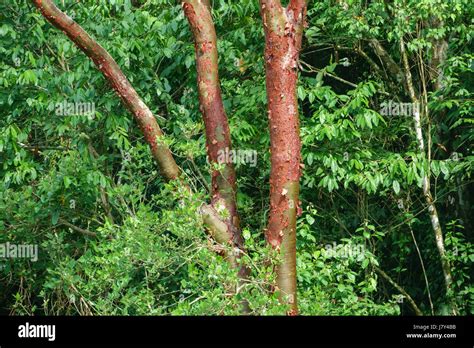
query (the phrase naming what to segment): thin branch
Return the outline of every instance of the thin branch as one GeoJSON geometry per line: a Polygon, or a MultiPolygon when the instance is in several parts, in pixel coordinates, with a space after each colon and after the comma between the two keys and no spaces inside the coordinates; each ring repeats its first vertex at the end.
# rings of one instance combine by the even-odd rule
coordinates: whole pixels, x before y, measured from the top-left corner
{"type": "MultiPolygon", "coordinates": [[[[322,72],[326,77],[326,75],[334,79],[350,86],[354,88],[358,88],[358,85],[339,77],[339,76],[333,74],[328,72],[321,69],[319,69],[303,61],[299,61],[299,63],[301,63],[309,68],[311,72],[318,72],[316,73],[322,72]]],[[[389,93],[382,91],[378,91],[378,93],[388,96],[390,95],[389,93]]]]}
{"type": "Polygon", "coordinates": [[[355,84],[326,71],[317,68],[301,60],[298,62],[306,66],[310,69],[309,71],[313,72],[317,72],[317,73],[321,72],[325,75],[329,76],[334,79],[339,81],[350,86],[354,88],[357,88],[357,84],[355,84]]]}
{"type": "Polygon", "coordinates": [[[414,244],[419,258],[423,273],[426,287],[429,301],[432,315],[434,315],[434,307],[432,301],[430,289],[426,271],[420,249],[419,250],[418,244],[415,237],[411,224],[409,224],[409,227],[414,244]]]}
{"type": "Polygon", "coordinates": [[[412,297],[397,283],[388,275],[385,272],[375,265],[373,265],[375,271],[379,274],[385,279],[395,288],[406,298],[413,309],[416,315],[420,316],[424,316],[422,312],[416,304],[412,297]]]}
{"type": "Polygon", "coordinates": [[[392,78],[393,78],[398,82],[405,83],[404,75],[401,68],[399,66],[393,59],[380,42],[376,39],[371,39],[369,42],[375,52],[382,62],[387,68],[390,73],[392,78]]]}
{"type": "Polygon", "coordinates": [[[70,228],[75,231],[85,235],[93,237],[97,237],[97,234],[86,229],[83,229],[72,224],[62,219],[59,219],[58,221],[60,225],[64,225],[70,228]]]}
{"type": "MultiPolygon", "coordinates": [[[[109,220],[112,224],[115,224],[113,216],[111,212],[111,209],[108,198],[108,195],[106,191],[102,186],[103,185],[99,185],[100,196],[103,208],[109,220]]],[[[97,160],[100,157],[98,153],[93,146],[91,142],[88,143],[88,148],[93,157],[97,160]]]]}

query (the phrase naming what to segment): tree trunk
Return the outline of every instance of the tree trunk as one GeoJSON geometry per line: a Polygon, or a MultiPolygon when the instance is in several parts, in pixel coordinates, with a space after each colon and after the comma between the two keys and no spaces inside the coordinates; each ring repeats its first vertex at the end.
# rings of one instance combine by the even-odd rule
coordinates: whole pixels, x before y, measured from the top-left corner
{"type": "MultiPolygon", "coordinates": [[[[431,40],[432,48],[431,52],[432,54],[429,64],[430,79],[433,85],[433,91],[438,92],[445,88],[447,83],[443,69],[448,55],[448,39],[445,35],[435,38],[431,40]]],[[[461,184],[461,177],[463,173],[456,173],[456,179],[458,200],[457,203],[457,214],[465,228],[465,231],[473,231],[468,206],[464,196],[464,188],[461,184]]],[[[433,17],[429,22],[429,26],[432,28],[437,29],[445,27],[444,21],[437,17],[433,17]]],[[[440,119],[446,118],[447,111],[443,110],[440,115],[440,119]]],[[[447,141],[449,139],[443,139],[447,136],[443,133],[441,133],[440,138],[447,141]]]]}
{"type": "MultiPolygon", "coordinates": [[[[428,210],[432,227],[435,237],[436,244],[440,257],[446,289],[447,297],[451,304],[451,310],[455,316],[457,313],[457,307],[452,297],[452,286],[453,282],[450,264],[446,256],[445,245],[442,230],[439,219],[439,216],[431,193],[429,173],[430,173],[430,164],[428,163],[425,167],[425,172],[422,178],[423,192],[428,210]]],[[[411,100],[414,105],[413,110],[414,126],[419,152],[427,159],[423,136],[419,102],[414,87],[403,37],[400,40],[400,51],[405,71],[405,75],[406,87],[411,100]]]]}
{"type": "Polygon", "coordinates": [[[242,249],[243,241],[241,236],[236,201],[236,176],[233,163],[227,161],[222,162],[221,154],[228,153],[231,148],[231,137],[227,118],[222,101],[218,70],[218,63],[217,40],[215,29],[211,14],[209,0],[183,0],[183,9],[188,20],[194,36],[200,108],[205,125],[208,158],[212,168],[217,164],[222,165],[222,169],[212,169],[212,176],[211,205],[218,212],[226,211],[224,220],[227,226],[227,235],[221,235],[218,242],[232,247],[228,257],[229,261],[236,267],[238,257],[235,253],[234,245],[238,250],[242,249]]]}
{"type": "Polygon", "coordinates": [[[299,204],[299,190],[301,150],[299,130],[298,102],[296,93],[298,60],[306,12],[306,0],[292,0],[286,8],[281,5],[280,0],[260,0],[261,10],[265,34],[265,49],[266,83],[271,146],[270,209],[268,227],[266,231],[267,242],[281,254],[281,260],[277,268],[277,288],[282,302],[289,304],[290,308],[289,314],[297,314],[296,263],[296,221],[299,204]]]}

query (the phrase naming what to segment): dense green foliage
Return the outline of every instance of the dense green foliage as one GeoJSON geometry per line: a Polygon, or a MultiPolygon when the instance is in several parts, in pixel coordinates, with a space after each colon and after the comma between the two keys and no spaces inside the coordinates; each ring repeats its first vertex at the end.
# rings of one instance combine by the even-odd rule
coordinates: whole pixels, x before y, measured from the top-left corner
{"type": "MultiPolygon", "coordinates": [[[[284,310],[271,290],[276,259],[262,237],[268,213],[269,141],[266,107],[263,30],[257,0],[214,0],[213,12],[219,43],[219,72],[234,148],[257,152],[257,165],[237,164],[239,209],[247,251],[243,259],[251,271],[249,282],[234,297],[231,290],[237,283],[235,271],[215,252],[213,243],[206,235],[197,213],[199,199],[207,196],[209,172],[197,92],[193,38],[180,5],[171,0],[138,1],[116,0],[57,1],[58,5],[90,33],[110,52],[157,118],[177,159],[198,194],[176,200],[176,191],[160,177],[139,129],[93,63],[73,45],[62,32],[52,27],[27,0],[0,1],[0,243],[39,244],[38,262],[22,259],[0,261],[0,313],[29,314],[206,315],[239,314],[241,299],[247,299],[254,314],[281,314],[284,310]],[[57,108],[60,103],[93,103],[94,109],[90,115],[60,115],[57,108]],[[97,238],[84,235],[79,229],[97,233],[97,238]]],[[[309,1],[308,20],[301,57],[298,95],[300,100],[303,171],[301,198],[303,211],[298,221],[297,265],[300,312],[304,315],[394,315],[414,313],[402,295],[375,270],[379,267],[408,292],[426,315],[431,313],[429,295],[436,314],[446,314],[448,300],[453,297],[462,315],[474,313],[474,288],[472,282],[473,245],[472,170],[474,164],[472,102],[473,66],[472,43],[473,5],[467,0],[322,1],[309,1]],[[412,117],[381,114],[383,101],[410,102],[406,93],[383,66],[369,44],[372,38],[380,41],[400,67],[399,38],[405,37],[417,87],[422,85],[416,77],[427,73],[434,39],[446,37],[448,42],[447,60],[442,65],[446,86],[438,91],[428,88],[427,101],[431,116],[422,123],[431,152],[430,163],[418,153],[412,117]],[[437,250],[422,192],[422,175],[429,172],[456,286],[446,295],[437,250]],[[434,16],[442,19],[444,25],[431,29],[425,23],[434,16]],[[382,68],[382,73],[370,66],[361,51],[382,68]],[[355,253],[331,253],[336,245],[342,250],[359,250],[355,253]]]]}

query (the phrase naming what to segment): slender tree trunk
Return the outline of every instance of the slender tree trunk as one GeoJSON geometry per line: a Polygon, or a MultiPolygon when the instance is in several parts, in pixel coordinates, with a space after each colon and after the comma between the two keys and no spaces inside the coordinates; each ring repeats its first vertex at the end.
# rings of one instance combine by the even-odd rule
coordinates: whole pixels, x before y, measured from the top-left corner
{"type": "MultiPolygon", "coordinates": [[[[426,152],[421,122],[421,109],[417,95],[414,86],[403,37],[400,40],[400,52],[402,60],[403,70],[398,67],[382,45],[376,40],[372,40],[371,44],[377,54],[388,68],[392,74],[396,76],[397,81],[403,83],[406,91],[414,105],[413,110],[413,115],[414,127],[418,148],[421,154],[429,161],[429,157],[426,152]]],[[[452,300],[451,291],[453,281],[451,273],[451,267],[448,260],[447,260],[443,236],[438,214],[434,200],[431,193],[429,173],[430,168],[429,163],[425,166],[425,173],[422,178],[423,192],[428,210],[442,267],[447,295],[450,299],[453,314],[457,314],[456,303],[452,300]]],[[[443,56],[439,51],[438,55],[443,56]]]]}
{"type": "Polygon", "coordinates": [[[268,227],[266,231],[266,238],[269,244],[281,254],[281,261],[277,268],[277,289],[283,302],[290,305],[290,314],[297,314],[296,263],[296,221],[299,204],[299,190],[301,150],[301,145],[299,133],[299,121],[296,89],[298,74],[297,69],[306,12],[306,0],[291,0],[286,8],[282,6],[280,0],[260,0],[261,10],[265,34],[265,49],[266,83],[271,144],[270,207],[268,227]]]}
{"type": "MultiPolygon", "coordinates": [[[[194,36],[195,46],[200,109],[204,120],[206,133],[207,151],[211,166],[222,165],[222,169],[212,169],[212,175],[211,204],[218,213],[225,209],[227,216],[223,219],[227,226],[227,235],[222,235],[217,242],[229,245],[236,246],[238,250],[242,249],[243,240],[241,236],[236,201],[236,176],[233,164],[227,161],[222,162],[223,155],[231,150],[231,137],[227,118],[222,101],[218,70],[218,63],[217,40],[215,29],[211,14],[209,0],[184,0],[182,5],[194,36]]],[[[231,263],[236,266],[238,257],[231,248],[232,252],[228,256],[231,263]]]]}
{"type": "MultiPolygon", "coordinates": [[[[422,178],[423,191],[431,222],[435,237],[436,244],[440,257],[447,294],[449,301],[450,299],[453,314],[457,315],[457,309],[451,293],[453,281],[451,271],[451,267],[446,255],[444,239],[438,213],[431,192],[429,174],[430,170],[429,163],[425,166],[425,172],[422,178]]],[[[415,131],[419,152],[426,158],[426,153],[423,136],[420,112],[419,101],[414,88],[404,41],[402,37],[400,40],[400,51],[405,72],[406,87],[411,100],[414,105],[413,110],[413,114],[415,131]]]]}

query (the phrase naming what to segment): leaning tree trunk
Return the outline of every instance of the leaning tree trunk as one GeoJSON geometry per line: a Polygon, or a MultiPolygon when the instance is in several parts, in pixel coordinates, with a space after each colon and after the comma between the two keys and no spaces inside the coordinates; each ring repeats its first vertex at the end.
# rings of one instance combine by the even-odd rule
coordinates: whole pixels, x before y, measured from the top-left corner
{"type": "Polygon", "coordinates": [[[296,221],[299,204],[299,190],[301,150],[299,127],[298,106],[296,88],[298,74],[297,69],[306,12],[306,0],[291,0],[286,8],[282,6],[280,0],[260,0],[261,10],[265,34],[265,49],[266,81],[271,147],[270,200],[269,220],[266,235],[267,242],[280,253],[281,260],[277,268],[277,280],[276,289],[279,293],[282,302],[289,304],[290,308],[289,314],[297,314],[296,263],[296,221]]]}
{"type": "Polygon", "coordinates": [[[146,140],[150,147],[152,155],[159,167],[161,174],[168,180],[172,180],[177,179],[180,174],[180,170],[176,163],[168,146],[162,141],[163,133],[151,111],[144,103],[121,70],[119,66],[106,50],[89,35],[84,29],[68,16],[56,7],[53,1],[49,0],[32,0],[33,4],[39,9],[44,17],[53,25],[64,32],[72,42],[89,57],[103,74],[113,88],[120,97],[127,108],[133,115],[144,135],[146,140]]]}

